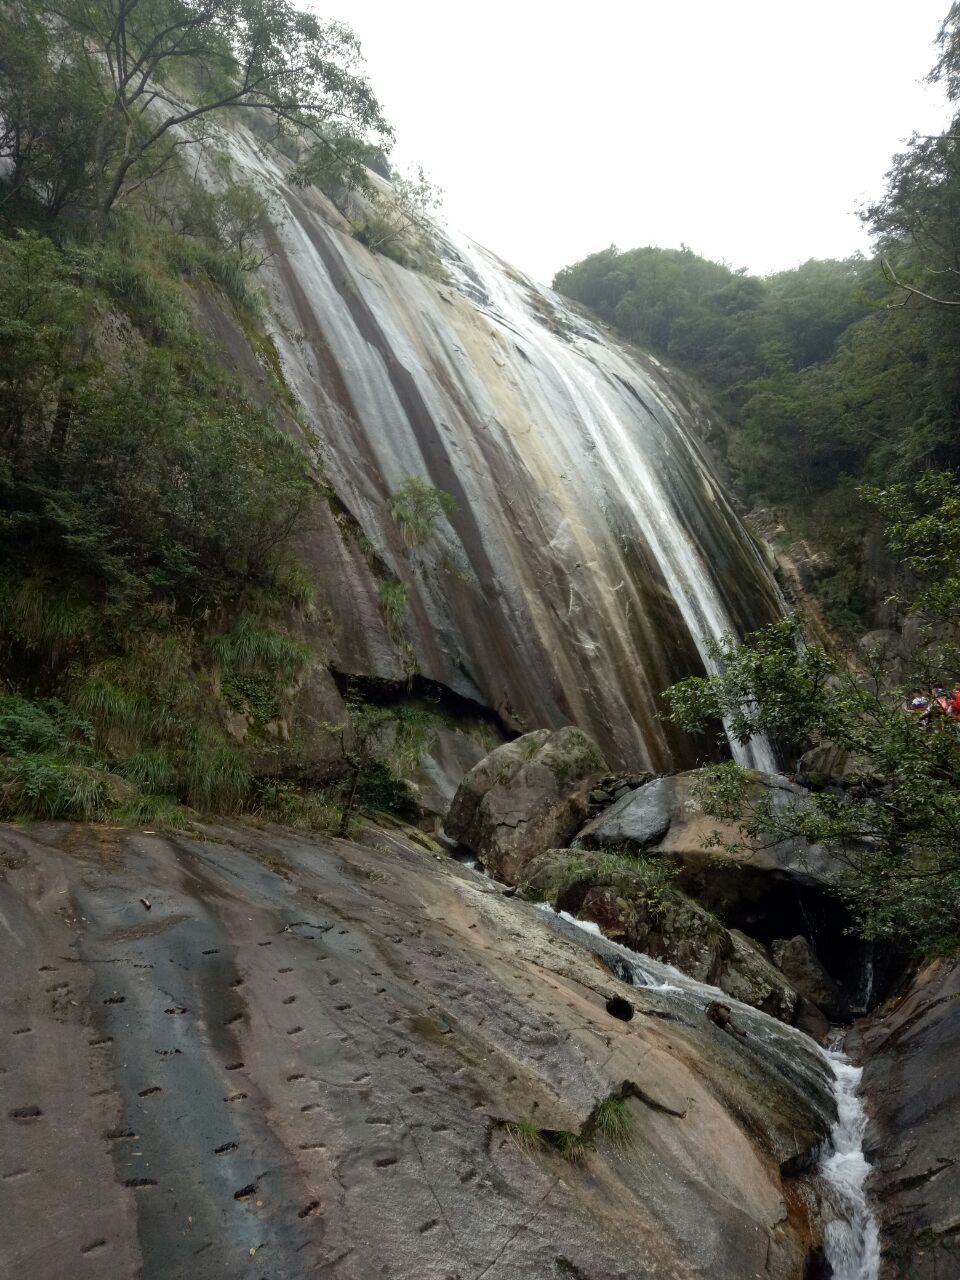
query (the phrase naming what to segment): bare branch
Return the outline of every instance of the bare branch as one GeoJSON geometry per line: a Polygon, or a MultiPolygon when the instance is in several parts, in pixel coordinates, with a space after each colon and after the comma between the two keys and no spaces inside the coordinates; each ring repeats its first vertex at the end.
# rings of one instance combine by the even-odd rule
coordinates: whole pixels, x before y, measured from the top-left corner
{"type": "MultiPolygon", "coordinates": [[[[914,286],[904,282],[899,279],[886,257],[881,257],[881,263],[885,276],[895,285],[910,294],[917,296],[938,306],[953,307],[960,307],[960,300],[949,300],[936,297],[914,286]]],[[[903,303],[895,304],[889,304],[888,310],[905,305],[906,299],[903,303]]]]}

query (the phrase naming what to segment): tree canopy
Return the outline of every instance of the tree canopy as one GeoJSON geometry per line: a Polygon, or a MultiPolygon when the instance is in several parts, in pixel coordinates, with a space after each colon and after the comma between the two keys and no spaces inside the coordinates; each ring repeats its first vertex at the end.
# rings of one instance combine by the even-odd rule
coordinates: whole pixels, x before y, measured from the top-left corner
{"type": "Polygon", "coordinates": [[[359,145],[385,145],[392,136],[372,89],[362,73],[359,44],[347,25],[323,20],[285,0],[25,0],[4,0],[0,10],[4,40],[0,58],[0,158],[8,163],[6,200],[29,195],[53,215],[69,207],[96,208],[102,215],[170,167],[179,152],[198,143],[213,120],[227,112],[261,113],[271,121],[276,135],[294,134],[349,171],[359,145]]]}

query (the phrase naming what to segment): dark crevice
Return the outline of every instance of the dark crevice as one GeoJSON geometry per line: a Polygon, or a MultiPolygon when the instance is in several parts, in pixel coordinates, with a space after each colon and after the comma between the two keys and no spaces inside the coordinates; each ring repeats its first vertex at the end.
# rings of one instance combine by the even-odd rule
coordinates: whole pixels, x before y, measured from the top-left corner
{"type": "Polygon", "coordinates": [[[622,1021],[628,1022],[633,1019],[635,1012],[634,1006],[627,1000],[621,996],[617,995],[612,995],[606,1002],[606,1011],[613,1017],[622,1021]]]}
{"type": "Polygon", "coordinates": [[[449,686],[416,673],[409,679],[396,680],[373,676],[345,672],[331,667],[330,672],[341,695],[360,694],[365,701],[374,705],[388,707],[419,699],[433,704],[438,712],[445,712],[453,718],[486,722],[508,741],[518,737],[517,732],[507,726],[498,713],[485,704],[453,690],[449,686]]]}

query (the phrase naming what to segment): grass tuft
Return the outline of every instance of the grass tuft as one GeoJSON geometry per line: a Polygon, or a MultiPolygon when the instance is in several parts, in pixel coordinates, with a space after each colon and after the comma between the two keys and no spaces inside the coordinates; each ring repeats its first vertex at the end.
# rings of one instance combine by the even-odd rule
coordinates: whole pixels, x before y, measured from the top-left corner
{"type": "Polygon", "coordinates": [[[622,1148],[629,1146],[632,1141],[634,1128],[634,1117],[627,1098],[619,1094],[612,1094],[597,1104],[586,1124],[585,1131],[591,1139],[603,1139],[622,1148]]]}
{"type": "Polygon", "coordinates": [[[518,1147],[528,1155],[532,1155],[544,1148],[544,1138],[540,1129],[532,1119],[525,1118],[520,1120],[506,1123],[504,1127],[509,1136],[515,1141],[518,1147]]]}
{"type": "Polygon", "coordinates": [[[588,1139],[582,1135],[571,1131],[561,1130],[542,1130],[542,1137],[544,1142],[558,1153],[565,1160],[571,1163],[577,1163],[585,1157],[591,1147],[588,1139]]]}

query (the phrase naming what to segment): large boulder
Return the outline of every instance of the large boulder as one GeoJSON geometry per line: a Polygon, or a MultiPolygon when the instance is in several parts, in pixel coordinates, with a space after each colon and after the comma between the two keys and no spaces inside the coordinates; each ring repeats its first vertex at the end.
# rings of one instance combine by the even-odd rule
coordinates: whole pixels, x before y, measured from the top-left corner
{"type": "Polygon", "coordinates": [[[799,935],[789,940],[775,940],[771,948],[772,959],[793,987],[817,1006],[834,1022],[845,1022],[849,1020],[851,1011],[849,1001],[829,974],[805,937],[799,935]]]}
{"type": "Polygon", "coordinates": [[[578,842],[590,847],[609,847],[639,852],[656,844],[666,836],[674,819],[676,809],[674,779],[670,777],[661,777],[626,792],[583,829],[578,842]]]}
{"type": "Polygon", "coordinates": [[[556,730],[537,730],[497,748],[472,768],[460,784],[444,823],[447,835],[473,851],[492,875],[513,885],[519,881],[529,860],[548,848],[567,844],[586,818],[593,783],[609,769],[598,746],[579,729],[569,726],[556,730]]]}
{"type": "MultiPolygon", "coordinates": [[[[669,855],[679,868],[683,890],[725,916],[732,908],[737,914],[737,923],[749,924],[749,913],[743,910],[756,903],[765,912],[773,885],[787,886],[793,898],[798,886],[818,890],[831,886],[837,873],[836,862],[825,849],[801,839],[745,841],[736,823],[722,821],[706,816],[698,799],[699,771],[689,771],[651,781],[624,796],[589,823],[577,835],[576,844],[588,848],[669,855]]],[[[753,773],[749,784],[754,792],[770,795],[776,808],[803,802],[809,793],[781,776],[753,773]]]]}

